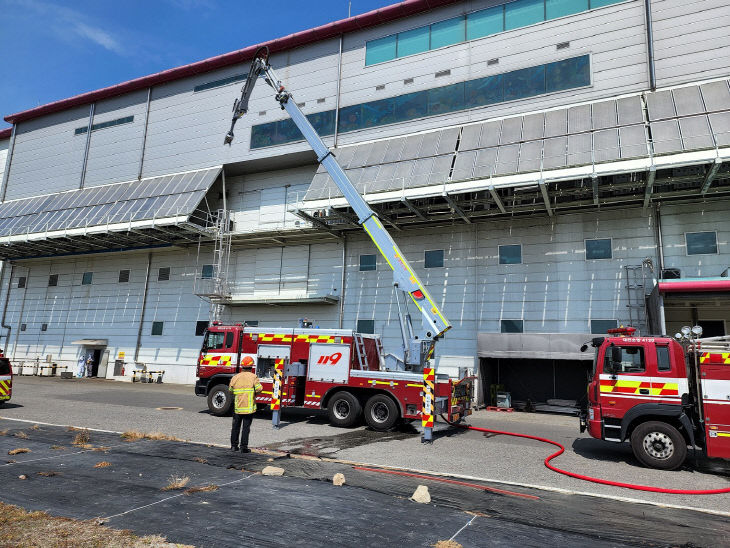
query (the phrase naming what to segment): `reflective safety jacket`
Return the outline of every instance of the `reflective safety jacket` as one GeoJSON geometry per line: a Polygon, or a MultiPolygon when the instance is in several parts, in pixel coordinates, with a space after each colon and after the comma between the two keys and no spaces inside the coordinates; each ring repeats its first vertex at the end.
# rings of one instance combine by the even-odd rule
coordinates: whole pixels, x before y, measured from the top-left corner
{"type": "Polygon", "coordinates": [[[230,382],[229,389],[234,395],[234,402],[235,406],[234,411],[237,414],[251,414],[256,411],[255,394],[260,393],[263,389],[258,377],[253,373],[248,371],[244,371],[234,376],[230,382]]]}

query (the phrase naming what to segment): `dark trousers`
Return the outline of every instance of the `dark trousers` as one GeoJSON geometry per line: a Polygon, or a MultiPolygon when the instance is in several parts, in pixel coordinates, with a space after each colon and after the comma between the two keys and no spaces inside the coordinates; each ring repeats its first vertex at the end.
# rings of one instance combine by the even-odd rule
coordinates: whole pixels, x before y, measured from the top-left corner
{"type": "Polygon", "coordinates": [[[240,446],[246,448],[248,447],[250,428],[254,414],[240,414],[234,413],[233,417],[231,435],[231,444],[234,448],[239,446],[239,433],[240,435],[240,446]]]}

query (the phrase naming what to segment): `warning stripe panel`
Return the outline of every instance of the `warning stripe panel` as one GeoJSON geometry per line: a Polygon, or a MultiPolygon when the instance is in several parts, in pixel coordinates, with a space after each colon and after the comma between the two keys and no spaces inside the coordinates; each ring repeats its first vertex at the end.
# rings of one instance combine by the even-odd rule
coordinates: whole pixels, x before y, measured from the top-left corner
{"type": "Polygon", "coordinates": [[[624,379],[612,380],[600,379],[600,393],[609,393],[632,394],[659,396],[668,395],[679,395],[679,385],[675,382],[668,382],[662,383],[639,380],[628,380],[624,379]],[[647,390],[649,391],[642,394],[641,390],[647,390]]]}
{"type": "Polygon", "coordinates": [[[715,353],[705,352],[700,355],[700,364],[730,364],[730,353],[715,353]]]}
{"type": "Polygon", "coordinates": [[[353,341],[351,337],[339,337],[332,335],[298,335],[284,334],[268,333],[266,334],[257,334],[258,341],[265,342],[288,343],[296,342],[319,343],[335,343],[338,338],[341,343],[349,344],[353,341]]]}

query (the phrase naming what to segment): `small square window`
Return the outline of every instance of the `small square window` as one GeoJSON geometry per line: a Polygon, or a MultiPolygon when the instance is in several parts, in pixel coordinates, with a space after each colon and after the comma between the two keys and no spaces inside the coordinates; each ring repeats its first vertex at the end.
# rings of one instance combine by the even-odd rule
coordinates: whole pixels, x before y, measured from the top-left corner
{"type": "Polygon", "coordinates": [[[49,276],[48,286],[51,287],[56,287],[58,284],[58,274],[53,274],[49,276]]]}
{"type": "Polygon", "coordinates": [[[26,286],[27,278],[24,276],[20,277],[18,279],[17,287],[20,288],[25,288],[26,286]]]}
{"type": "Polygon", "coordinates": [[[84,285],[88,285],[92,284],[93,276],[93,272],[84,272],[82,276],[82,280],[81,284],[84,285]]]}
{"type": "Polygon", "coordinates": [[[158,271],[158,281],[168,281],[170,278],[170,267],[161,267],[158,271]]]}
{"type": "Polygon", "coordinates": [[[718,254],[717,241],[717,237],[715,232],[694,232],[692,233],[685,233],[685,237],[687,250],[687,255],[712,254],[718,254]]]}
{"type": "Polygon", "coordinates": [[[426,268],[440,268],[444,266],[444,249],[438,250],[429,250],[425,251],[424,266],[426,268]]]}
{"type": "Polygon", "coordinates": [[[521,245],[519,244],[512,245],[499,245],[499,264],[522,264],[521,245]]]}
{"type": "Polygon", "coordinates": [[[591,334],[607,334],[608,329],[614,329],[618,327],[618,321],[614,319],[603,320],[603,319],[590,320],[591,334]]]}
{"type": "Polygon", "coordinates": [[[257,320],[248,320],[244,322],[244,326],[247,327],[258,327],[259,323],[259,321],[257,320]]]}
{"type": "Polygon", "coordinates": [[[585,239],[586,260],[603,259],[612,259],[612,240],[609,238],[605,239],[585,239]]]}
{"type": "Polygon", "coordinates": [[[523,333],[523,320],[501,320],[501,333],[523,333]]]}
{"type": "Polygon", "coordinates": [[[657,358],[657,371],[671,371],[670,351],[668,346],[656,346],[657,358]]]}
{"type": "Polygon", "coordinates": [[[22,331],[26,331],[27,325],[28,324],[22,323],[20,327],[21,332],[22,331]]]}
{"type": "Polygon", "coordinates": [[[164,322],[162,321],[153,321],[152,324],[151,335],[156,336],[160,336],[163,334],[163,330],[164,322]]]}
{"type": "Polygon", "coordinates": [[[46,332],[48,328],[48,324],[47,323],[43,323],[41,326],[41,331],[46,332]]]}
{"type": "Polygon", "coordinates": [[[195,335],[196,336],[203,336],[208,326],[208,321],[206,320],[201,320],[196,322],[195,335]]]}
{"type": "Polygon", "coordinates": [[[358,333],[373,334],[375,333],[375,320],[369,320],[357,319],[357,328],[356,330],[358,333]]]}
{"type": "Polygon", "coordinates": [[[125,283],[129,282],[130,276],[130,270],[126,269],[119,271],[118,282],[121,283],[125,283]]]}
{"type": "Polygon", "coordinates": [[[376,255],[372,254],[368,254],[362,255],[361,253],[360,257],[359,268],[360,271],[375,271],[377,268],[376,255]]]}
{"type": "Polygon", "coordinates": [[[202,265],[201,275],[201,279],[212,279],[213,277],[214,268],[212,264],[205,264],[207,265],[202,265]]]}

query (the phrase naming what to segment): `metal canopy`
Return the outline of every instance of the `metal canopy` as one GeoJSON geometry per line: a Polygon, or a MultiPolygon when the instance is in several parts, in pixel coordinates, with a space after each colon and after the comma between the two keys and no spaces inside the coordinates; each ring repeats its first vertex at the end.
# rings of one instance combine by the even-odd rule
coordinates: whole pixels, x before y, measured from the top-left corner
{"type": "Polygon", "coordinates": [[[207,232],[208,220],[205,215],[195,212],[202,200],[221,172],[222,166],[212,168],[93,187],[42,196],[9,201],[0,205],[0,256],[19,258],[47,254],[56,254],[103,250],[146,245],[162,245],[196,238],[193,233],[207,232]]]}

